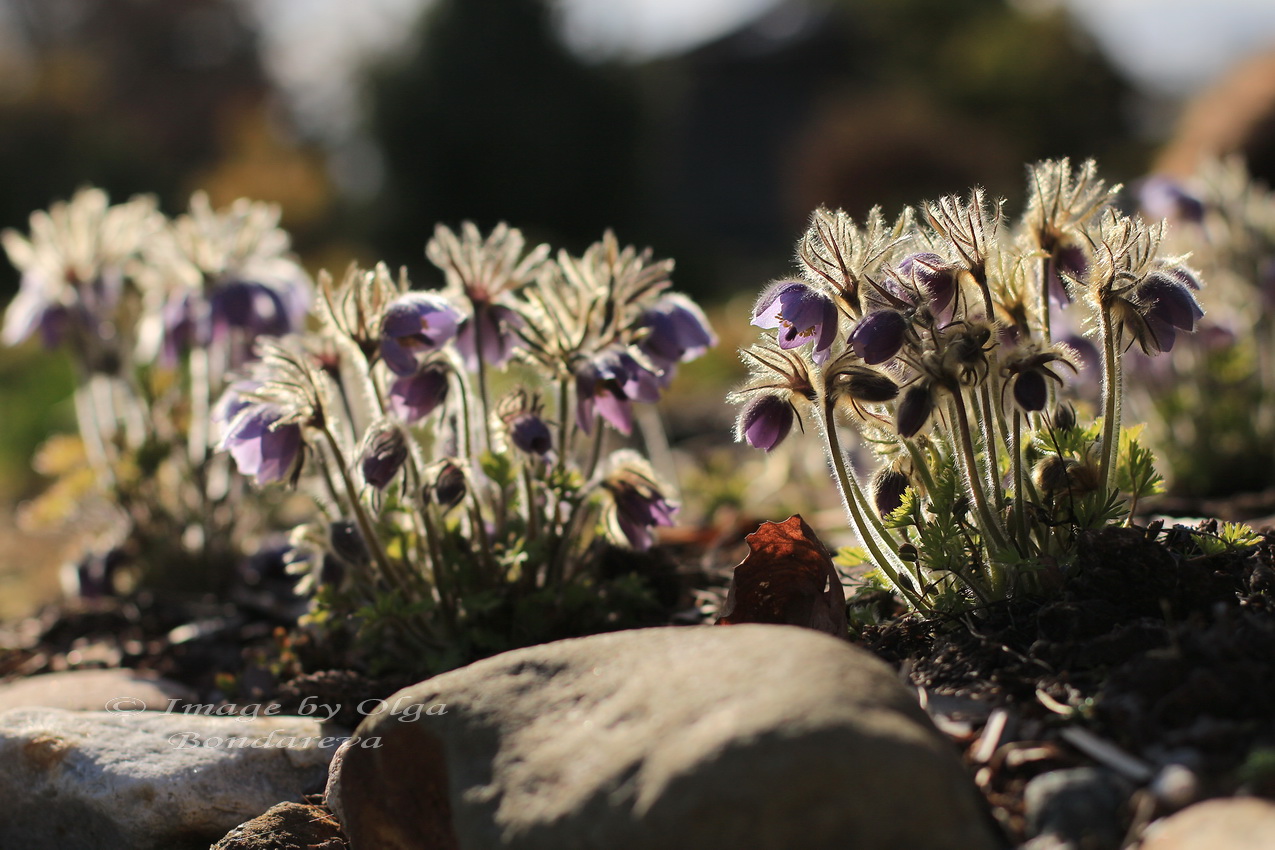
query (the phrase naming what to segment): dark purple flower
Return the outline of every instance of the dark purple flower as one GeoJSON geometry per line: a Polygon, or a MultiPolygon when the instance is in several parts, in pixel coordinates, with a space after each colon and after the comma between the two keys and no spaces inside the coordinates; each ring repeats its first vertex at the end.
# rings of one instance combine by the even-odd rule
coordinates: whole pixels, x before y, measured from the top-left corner
{"type": "Polygon", "coordinates": [[[373,428],[365,439],[360,458],[360,466],[364,481],[375,489],[382,490],[386,488],[406,462],[408,455],[408,448],[404,434],[400,428],[390,423],[384,423],[381,427],[373,428]]]}
{"type": "Polygon", "coordinates": [[[640,364],[633,356],[622,350],[611,349],[583,362],[576,370],[577,420],[579,427],[587,433],[591,432],[594,416],[599,415],[624,435],[632,432],[632,401],[651,403],[658,401],[660,391],[659,378],[640,364]]]}
{"type": "Polygon", "coordinates": [[[1148,353],[1171,351],[1178,331],[1194,332],[1197,323],[1205,314],[1188,287],[1177,277],[1164,272],[1153,272],[1136,288],[1136,300],[1153,338],[1144,342],[1143,347],[1148,353]]]}
{"type": "Polygon", "coordinates": [[[816,362],[822,364],[827,358],[835,338],[838,324],[838,311],[832,299],[806,284],[798,281],[782,281],[771,285],[762,294],[755,308],[751,324],[765,329],[778,328],[777,339],[782,350],[796,348],[807,342],[814,342],[813,355],[816,362]]]}
{"type": "Polygon", "coordinates": [[[438,296],[420,293],[409,293],[397,299],[389,305],[382,321],[381,355],[390,369],[398,375],[411,376],[417,372],[420,356],[435,351],[456,336],[461,316],[457,310],[438,296]]]}
{"type": "Polygon", "coordinates": [[[460,323],[455,344],[468,370],[477,371],[479,354],[476,347],[476,341],[481,347],[481,356],[483,363],[497,367],[504,365],[522,342],[516,331],[524,324],[522,317],[511,308],[498,304],[475,302],[475,313],[460,323]]]}
{"type": "Polygon", "coordinates": [[[900,275],[913,281],[920,292],[926,296],[934,314],[941,314],[952,301],[956,293],[959,276],[959,267],[945,260],[937,254],[930,252],[921,252],[906,256],[898,263],[897,270],[900,275]]]}
{"type": "Polygon", "coordinates": [[[1038,411],[1043,409],[1047,401],[1048,391],[1044,374],[1038,370],[1026,370],[1016,375],[1013,380],[1013,393],[1015,401],[1024,411],[1038,411]]]}
{"type": "Polygon", "coordinates": [[[1185,189],[1182,184],[1172,178],[1162,175],[1155,175],[1143,180],[1137,191],[1139,205],[1151,218],[1198,223],[1204,219],[1205,206],[1202,200],[1185,189]]]}
{"type": "Polygon", "coordinates": [[[398,377],[390,384],[389,403],[391,410],[405,422],[414,423],[426,417],[446,399],[449,387],[447,370],[440,365],[428,364],[412,374],[398,377]]]}
{"type": "Polygon", "coordinates": [[[793,424],[795,415],[792,405],[782,397],[774,394],[763,394],[752,399],[741,412],[737,424],[737,438],[746,440],[750,446],[770,452],[784,440],[790,431],[793,424]]]}
{"type": "Polygon", "coordinates": [[[1050,299],[1055,304],[1064,305],[1070,302],[1071,297],[1064,276],[1076,280],[1083,280],[1089,271],[1090,263],[1088,253],[1081,245],[1065,244],[1055,249],[1048,262],[1049,287],[1050,299]]]}
{"type": "Polygon", "coordinates": [[[933,410],[934,404],[932,389],[927,383],[917,383],[908,388],[899,402],[896,411],[896,427],[901,437],[908,438],[914,436],[924,425],[933,410]]]}
{"type": "Polygon", "coordinates": [[[257,282],[237,280],[218,285],[209,298],[209,309],[211,321],[211,335],[214,340],[225,338],[232,329],[243,330],[253,335],[281,336],[299,328],[300,322],[291,314],[281,292],[257,282]]]}
{"type": "Polygon", "coordinates": [[[242,408],[230,423],[222,440],[222,447],[231,454],[241,474],[255,478],[259,484],[294,479],[299,472],[303,457],[303,443],[301,427],[296,423],[280,424],[284,413],[274,405],[257,402],[242,408]]]}
{"type": "Polygon", "coordinates": [[[897,310],[883,309],[868,314],[858,323],[851,333],[848,340],[855,353],[867,364],[874,365],[886,362],[895,356],[902,347],[908,326],[908,321],[904,315],[897,310]]]}
{"type": "Polygon", "coordinates": [[[622,477],[608,482],[606,486],[613,496],[615,508],[615,518],[620,530],[632,548],[639,550],[649,549],[653,543],[652,528],[658,526],[672,526],[672,517],[678,508],[669,502],[649,483],[622,477]]]}
{"type": "Polygon", "coordinates": [[[514,415],[508,424],[510,442],[518,449],[528,454],[544,456],[552,450],[552,436],[548,425],[541,417],[529,412],[514,415]]]}
{"type": "Polygon", "coordinates": [[[637,328],[647,330],[637,346],[651,362],[662,370],[661,383],[665,387],[672,379],[676,364],[694,359],[716,344],[717,340],[702,310],[686,296],[673,293],[664,295],[638,319],[637,328]]]}

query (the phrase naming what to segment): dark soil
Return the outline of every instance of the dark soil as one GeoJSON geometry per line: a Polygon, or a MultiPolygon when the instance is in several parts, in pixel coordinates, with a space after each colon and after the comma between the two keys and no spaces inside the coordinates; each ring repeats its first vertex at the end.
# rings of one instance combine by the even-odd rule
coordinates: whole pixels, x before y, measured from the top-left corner
{"type": "Polygon", "coordinates": [[[932,714],[962,747],[969,766],[1008,837],[1017,844],[1032,836],[1037,815],[1024,800],[1024,788],[1033,777],[1062,768],[1097,766],[1121,780],[1114,833],[1132,843],[1149,820],[1200,797],[1275,791],[1275,568],[1275,535],[1248,550],[1204,557],[1182,530],[1157,533],[1138,528],[1110,528],[1082,537],[1076,566],[1059,578],[1059,593],[1047,602],[1025,600],[980,611],[954,622],[932,622],[904,616],[864,630],[861,641],[870,649],[898,666],[930,697],[932,714]]]}

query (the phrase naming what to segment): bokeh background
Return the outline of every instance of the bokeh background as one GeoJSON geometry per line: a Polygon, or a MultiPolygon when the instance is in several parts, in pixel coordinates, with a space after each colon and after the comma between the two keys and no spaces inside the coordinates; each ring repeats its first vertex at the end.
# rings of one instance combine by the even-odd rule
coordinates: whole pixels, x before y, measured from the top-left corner
{"type": "MultiPolygon", "coordinates": [[[[360,0],[0,0],[0,226],[26,230],[28,214],[91,183],[105,187],[117,201],[139,192],[155,193],[169,215],[182,211],[192,190],[206,189],[218,206],[242,195],[277,202],[307,267],[341,270],[352,260],[406,265],[420,285],[435,282],[421,250],[435,222],[512,223],[538,239],[579,250],[612,226],[622,238],[678,260],[677,285],[711,306],[748,296],[789,267],[792,242],[815,205],[841,206],[857,217],[879,202],[888,210],[978,184],[1017,202],[1025,163],[1046,157],[1097,157],[1108,179],[1128,182],[1154,170],[1189,172],[1201,155],[1240,150],[1258,177],[1275,178],[1275,3],[1259,0],[360,0]]],[[[6,524],[13,505],[39,489],[29,458],[44,436],[72,428],[69,370],[61,359],[30,345],[0,352],[0,510],[6,524]]],[[[17,274],[2,264],[0,303],[16,290],[17,274]]]]}

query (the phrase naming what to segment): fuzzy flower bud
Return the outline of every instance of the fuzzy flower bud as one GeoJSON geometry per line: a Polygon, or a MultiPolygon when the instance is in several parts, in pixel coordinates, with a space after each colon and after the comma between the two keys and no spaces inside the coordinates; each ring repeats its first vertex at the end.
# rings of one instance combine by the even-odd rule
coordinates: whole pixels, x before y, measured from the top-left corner
{"type": "Polygon", "coordinates": [[[427,481],[424,495],[426,500],[440,505],[444,512],[453,508],[463,500],[467,492],[467,483],[463,471],[454,463],[449,460],[443,460],[430,465],[423,474],[427,481]]]}
{"type": "Polygon", "coordinates": [[[902,503],[903,495],[911,484],[907,475],[896,469],[885,467],[879,471],[874,477],[871,485],[874,504],[879,515],[884,518],[894,512],[902,503]]]}
{"type": "Polygon", "coordinates": [[[365,482],[378,490],[384,490],[406,462],[408,454],[406,438],[401,428],[389,422],[384,422],[369,429],[364,439],[360,454],[360,467],[365,482]]]}
{"type": "Polygon", "coordinates": [[[910,438],[920,431],[934,409],[933,389],[927,382],[913,384],[904,393],[896,409],[896,427],[901,437],[910,438]]]}

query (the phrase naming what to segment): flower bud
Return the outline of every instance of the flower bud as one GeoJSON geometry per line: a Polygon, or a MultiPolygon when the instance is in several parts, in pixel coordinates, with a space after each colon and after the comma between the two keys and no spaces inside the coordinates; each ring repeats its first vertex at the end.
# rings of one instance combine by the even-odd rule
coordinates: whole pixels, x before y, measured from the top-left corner
{"type": "Polygon", "coordinates": [[[370,554],[363,537],[356,523],[349,520],[339,520],[330,524],[329,529],[329,538],[333,552],[347,563],[357,567],[370,563],[370,554]]]}
{"type": "Polygon", "coordinates": [[[443,460],[432,465],[426,472],[427,481],[425,496],[426,501],[431,501],[440,505],[444,512],[451,510],[463,500],[467,492],[467,483],[463,471],[455,464],[447,460],[443,460]]]}
{"type": "Polygon", "coordinates": [[[851,365],[841,368],[831,376],[829,392],[834,398],[846,396],[856,401],[870,403],[881,403],[893,400],[898,395],[899,387],[890,377],[878,371],[864,367],[851,365]]]}
{"type": "Polygon", "coordinates": [[[1045,406],[1048,398],[1048,391],[1044,374],[1038,370],[1027,370],[1016,375],[1013,381],[1013,395],[1016,402],[1022,410],[1030,412],[1042,410],[1045,406]]]}
{"type": "Polygon", "coordinates": [[[1055,409],[1052,419],[1053,428],[1063,431],[1069,431],[1076,426],[1076,414],[1074,408],[1069,404],[1060,404],[1055,409]]]}
{"type": "Polygon", "coordinates": [[[908,476],[896,469],[885,467],[875,475],[871,485],[875,507],[879,515],[884,518],[894,512],[902,503],[904,493],[911,485],[908,476]]]}
{"type": "Polygon", "coordinates": [[[408,448],[405,435],[399,427],[389,422],[383,422],[370,428],[362,444],[360,458],[360,467],[365,482],[376,489],[384,490],[406,462],[408,454],[408,448]]]}
{"type": "Polygon", "coordinates": [[[928,383],[919,383],[913,385],[906,390],[896,409],[896,427],[900,436],[906,438],[914,436],[924,425],[934,408],[934,400],[932,396],[932,389],[928,383]]]}

